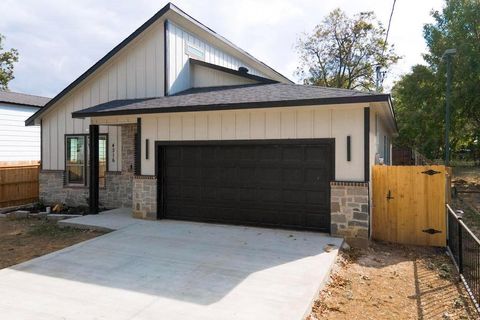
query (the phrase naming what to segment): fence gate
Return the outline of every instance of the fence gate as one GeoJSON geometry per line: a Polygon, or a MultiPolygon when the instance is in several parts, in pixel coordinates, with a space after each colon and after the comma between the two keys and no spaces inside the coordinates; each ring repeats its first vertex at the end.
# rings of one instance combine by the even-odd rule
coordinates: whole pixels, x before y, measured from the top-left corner
{"type": "Polygon", "coordinates": [[[449,171],[445,166],[374,166],[373,171],[372,184],[373,200],[372,235],[374,239],[406,244],[437,246],[445,247],[446,243],[446,227],[445,204],[447,202],[449,171]]]}

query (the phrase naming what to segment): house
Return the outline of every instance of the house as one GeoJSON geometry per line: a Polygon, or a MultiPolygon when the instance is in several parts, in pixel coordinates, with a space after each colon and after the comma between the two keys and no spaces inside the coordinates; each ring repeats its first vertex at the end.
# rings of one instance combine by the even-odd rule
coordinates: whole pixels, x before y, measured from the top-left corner
{"type": "Polygon", "coordinates": [[[92,213],[97,212],[99,205],[109,208],[131,207],[134,217],[148,219],[181,219],[197,221],[316,230],[346,237],[355,241],[365,241],[369,236],[371,167],[381,154],[389,164],[390,140],[397,131],[390,95],[331,88],[298,85],[194,19],[174,5],[169,3],[56,96],[43,108],[26,121],[27,125],[41,126],[42,142],[42,168],[40,180],[40,195],[47,202],[61,202],[73,205],[89,205],[92,213]]]}
{"type": "Polygon", "coordinates": [[[37,162],[40,160],[40,127],[26,127],[24,121],[44,106],[50,100],[48,98],[7,91],[0,91],[0,164],[11,164],[37,162]]]}

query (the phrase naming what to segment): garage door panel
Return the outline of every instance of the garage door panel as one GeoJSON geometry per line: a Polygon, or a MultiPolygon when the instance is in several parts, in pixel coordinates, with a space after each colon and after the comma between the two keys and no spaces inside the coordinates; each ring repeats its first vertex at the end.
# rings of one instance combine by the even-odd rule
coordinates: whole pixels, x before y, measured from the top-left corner
{"type": "Polygon", "coordinates": [[[305,185],[309,188],[317,189],[318,186],[322,186],[324,182],[322,182],[326,179],[328,179],[328,175],[320,171],[317,172],[313,174],[311,174],[305,173],[305,185]]]}
{"type": "Polygon", "coordinates": [[[282,197],[284,202],[290,203],[298,205],[304,205],[306,202],[306,196],[305,191],[301,190],[283,190],[282,193],[282,197]]]}
{"type": "Polygon", "coordinates": [[[303,183],[305,177],[304,176],[304,172],[303,168],[282,168],[282,181],[287,182],[285,183],[298,184],[303,183]]]}
{"type": "Polygon", "coordinates": [[[321,158],[322,160],[326,154],[327,156],[329,153],[328,147],[324,146],[311,146],[308,148],[306,148],[305,159],[305,161],[321,162],[321,158]]]}
{"type": "Polygon", "coordinates": [[[325,215],[320,215],[316,213],[306,213],[305,216],[305,220],[306,218],[305,224],[306,224],[313,227],[314,228],[321,228],[326,225],[325,224],[329,223],[329,219],[327,219],[325,215]]]}
{"type": "Polygon", "coordinates": [[[320,205],[324,207],[329,207],[329,194],[328,192],[312,191],[306,191],[305,194],[305,203],[307,204],[320,205]]]}
{"type": "Polygon", "coordinates": [[[246,203],[250,202],[255,201],[256,193],[256,189],[244,187],[240,187],[239,189],[238,198],[239,201],[248,202],[246,203]]]}
{"type": "Polygon", "coordinates": [[[329,231],[330,216],[330,178],[332,174],[332,154],[331,146],[316,142],[293,144],[291,140],[286,144],[279,140],[279,144],[199,145],[175,145],[163,146],[164,162],[159,165],[164,177],[161,189],[163,193],[163,216],[168,218],[200,221],[285,227],[329,231]]]}
{"type": "Polygon", "coordinates": [[[304,147],[300,146],[287,146],[282,149],[283,151],[283,159],[281,160],[288,161],[303,161],[304,159],[304,154],[305,150],[304,147]]]}
{"type": "Polygon", "coordinates": [[[165,173],[166,178],[168,178],[172,181],[176,179],[180,179],[181,177],[181,167],[177,167],[171,166],[166,168],[165,173]]]}
{"type": "Polygon", "coordinates": [[[276,183],[281,182],[281,169],[277,168],[257,168],[255,177],[252,177],[252,184],[253,182],[268,183],[276,183]]]}
{"type": "Polygon", "coordinates": [[[257,147],[257,151],[256,155],[258,161],[263,161],[276,160],[281,158],[282,153],[282,149],[276,146],[265,146],[263,147],[257,147]]]}
{"type": "Polygon", "coordinates": [[[257,168],[252,165],[253,166],[243,166],[237,169],[238,176],[237,174],[238,181],[244,185],[248,185],[252,180],[253,182],[256,176],[256,172],[257,168]]]}

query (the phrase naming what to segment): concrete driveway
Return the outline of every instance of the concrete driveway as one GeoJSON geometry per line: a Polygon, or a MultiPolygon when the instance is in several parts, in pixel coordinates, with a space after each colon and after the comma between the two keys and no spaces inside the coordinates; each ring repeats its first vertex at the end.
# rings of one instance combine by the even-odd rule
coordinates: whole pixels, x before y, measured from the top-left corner
{"type": "Polygon", "coordinates": [[[325,234],[162,220],[128,224],[120,229],[105,235],[7,269],[0,270],[0,314],[2,319],[116,319],[302,319],[308,312],[314,298],[326,279],[338,251],[324,252],[325,246],[329,244],[340,246],[342,240],[329,237],[325,234]]]}

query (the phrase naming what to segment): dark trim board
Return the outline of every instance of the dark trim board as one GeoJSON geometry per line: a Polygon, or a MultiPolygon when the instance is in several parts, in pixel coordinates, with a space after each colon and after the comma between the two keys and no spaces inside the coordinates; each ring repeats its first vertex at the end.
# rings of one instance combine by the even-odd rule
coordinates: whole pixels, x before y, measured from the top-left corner
{"type": "Polygon", "coordinates": [[[136,129],[135,138],[135,142],[134,167],[134,171],[135,175],[141,175],[141,161],[142,163],[141,154],[141,144],[142,139],[141,128],[141,118],[137,118],[136,129]]]}
{"type": "Polygon", "coordinates": [[[219,71],[238,76],[239,77],[243,77],[248,79],[257,81],[263,83],[278,83],[278,81],[255,75],[247,73],[244,73],[238,70],[228,68],[199,60],[191,58],[189,58],[189,63],[195,65],[201,66],[219,71]]]}
{"type": "Polygon", "coordinates": [[[40,119],[40,169],[42,172],[43,168],[43,157],[44,159],[43,152],[43,119],[40,119]]]}
{"type": "Polygon", "coordinates": [[[164,39],[164,96],[168,96],[169,94],[169,89],[168,91],[169,83],[169,79],[168,75],[169,73],[168,62],[169,42],[167,35],[168,33],[168,20],[164,20],[164,34],[163,32],[164,39]]]}
{"type": "MultiPolygon", "coordinates": [[[[329,182],[335,181],[335,139],[329,138],[322,139],[290,139],[286,140],[282,139],[266,140],[223,140],[201,141],[155,141],[155,175],[157,178],[157,219],[162,219],[166,217],[164,189],[166,190],[164,173],[166,168],[165,154],[165,148],[171,146],[232,146],[265,145],[298,145],[325,145],[329,146],[331,161],[329,182]]],[[[271,225],[262,224],[262,226],[266,227],[283,228],[273,224],[271,225]]],[[[240,222],[240,225],[259,225],[254,223],[252,224],[240,222]]],[[[330,188],[328,188],[328,199],[330,199],[330,188]]],[[[298,229],[309,230],[308,228],[303,228],[299,227],[298,229]]],[[[210,222],[221,223],[221,222],[212,220],[210,222]]],[[[198,221],[209,222],[207,220],[198,220],[198,221]]],[[[293,229],[289,227],[284,227],[287,229],[293,229]]],[[[189,219],[193,221],[197,221],[193,219],[189,219]]],[[[237,223],[229,223],[233,224],[237,223]]]]}
{"type": "Polygon", "coordinates": [[[368,182],[370,179],[370,107],[365,107],[364,110],[364,180],[368,182]]]}
{"type": "Polygon", "coordinates": [[[157,219],[161,219],[165,218],[165,214],[164,203],[165,205],[164,196],[164,191],[163,193],[165,181],[164,177],[165,165],[165,155],[164,148],[160,148],[159,142],[155,142],[155,175],[157,178],[157,219]],[[162,167],[160,171],[159,169],[158,171],[159,161],[162,167]]]}
{"type": "Polygon", "coordinates": [[[89,138],[90,151],[89,155],[90,170],[89,174],[90,178],[89,185],[89,214],[98,214],[99,210],[99,125],[89,125],[89,138]]]}

